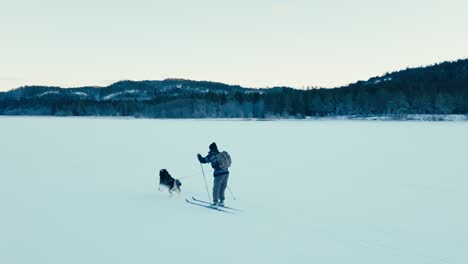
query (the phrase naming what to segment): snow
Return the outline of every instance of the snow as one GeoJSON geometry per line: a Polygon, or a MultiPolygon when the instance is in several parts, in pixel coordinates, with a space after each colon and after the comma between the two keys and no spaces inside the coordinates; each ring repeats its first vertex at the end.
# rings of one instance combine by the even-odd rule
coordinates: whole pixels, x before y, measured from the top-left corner
{"type": "MultiPolygon", "coordinates": [[[[439,263],[468,264],[468,154],[468,122],[437,122],[342,120],[296,120],[260,122],[235,120],[160,120],[138,119],[0,117],[0,235],[0,263],[279,263],[331,263],[390,264],[439,263]],[[196,153],[206,154],[211,141],[216,141],[221,149],[229,152],[233,160],[229,185],[238,200],[233,200],[227,191],[227,205],[245,210],[235,216],[186,204],[184,198],[194,195],[206,199],[206,191],[196,153]],[[164,167],[176,178],[189,177],[182,180],[182,196],[170,198],[167,193],[156,191],[156,173],[164,167]]],[[[211,169],[204,164],[205,173],[211,187],[211,169]]]]}
{"type": "Polygon", "coordinates": [[[83,92],[73,92],[72,94],[79,96],[88,96],[88,94],[83,92]]]}
{"type": "Polygon", "coordinates": [[[54,94],[59,94],[59,92],[57,91],[49,91],[42,93],[37,96],[40,97],[47,95],[54,94]]]}
{"type": "Polygon", "coordinates": [[[386,115],[372,116],[350,115],[343,116],[319,117],[306,117],[306,119],[315,120],[371,120],[390,121],[394,120],[395,121],[464,121],[468,120],[468,115],[452,114],[448,115],[428,114],[401,114],[399,115],[386,115]]]}
{"type": "MultiPolygon", "coordinates": [[[[370,81],[373,80],[372,84],[373,83],[374,84],[378,84],[378,83],[391,81],[393,80],[392,77],[380,77],[376,78],[370,78],[372,79],[368,81],[370,81]]],[[[367,82],[367,83],[368,84],[370,82],[367,82]]]]}
{"type": "Polygon", "coordinates": [[[103,100],[109,100],[117,96],[124,94],[133,94],[141,92],[138,90],[126,90],[126,91],[114,93],[108,95],[103,97],[103,100]]]}

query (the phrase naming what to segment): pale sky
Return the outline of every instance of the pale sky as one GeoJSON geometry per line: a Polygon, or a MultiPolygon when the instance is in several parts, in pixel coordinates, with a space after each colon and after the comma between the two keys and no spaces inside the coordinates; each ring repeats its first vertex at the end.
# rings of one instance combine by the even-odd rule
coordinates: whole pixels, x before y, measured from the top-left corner
{"type": "Polygon", "coordinates": [[[0,0],[0,90],[4,91],[24,85],[44,85],[70,87],[89,85],[103,86],[119,80],[158,80],[168,78],[179,78],[216,81],[252,87],[290,86],[300,88],[308,86],[335,87],[400,69],[468,57],[468,0],[394,0],[390,1],[376,0],[237,0],[233,1],[215,0],[131,0],[73,0],[0,0]]]}

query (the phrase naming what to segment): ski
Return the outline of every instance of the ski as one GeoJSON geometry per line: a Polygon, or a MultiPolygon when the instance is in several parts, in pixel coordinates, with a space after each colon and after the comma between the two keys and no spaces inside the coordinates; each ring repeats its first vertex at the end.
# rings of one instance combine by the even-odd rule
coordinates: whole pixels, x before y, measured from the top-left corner
{"type": "Polygon", "coordinates": [[[208,205],[203,204],[194,202],[187,199],[185,199],[187,203],[194,205],[195,205],[211,209],[226,213],[232,214],[236,214],[233,212],[227,211],[220,208],[212,207],[208,205]]]}
{"type": "MultiPolygon", "coordinates": [[[[211,203],[206,201],[200,200],[192,196],[192,199],[197,202],[199,202],[205,204],[213,204],[211,203]]],[[[235,211],[242,212],[242,210],[226,206],[224,206],[222,207],[219,208],[234,210],[235,211]]]]}

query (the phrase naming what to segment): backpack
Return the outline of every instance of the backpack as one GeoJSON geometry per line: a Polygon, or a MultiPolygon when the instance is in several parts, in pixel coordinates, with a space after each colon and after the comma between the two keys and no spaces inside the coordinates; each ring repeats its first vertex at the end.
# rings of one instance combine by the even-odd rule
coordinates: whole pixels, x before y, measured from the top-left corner
{"type": "Polygon", "coordinates": [[[216,154],[216,158],[218,165],[220,169],[228,169],[231,165],[232,162],[231,159],[230,155],[225,151],[219,152],[221,153],[216,154]]]}

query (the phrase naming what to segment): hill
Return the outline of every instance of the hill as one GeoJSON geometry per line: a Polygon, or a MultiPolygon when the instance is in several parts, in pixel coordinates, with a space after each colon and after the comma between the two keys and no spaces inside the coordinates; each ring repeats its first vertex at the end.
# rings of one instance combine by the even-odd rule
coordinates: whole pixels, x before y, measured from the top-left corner
{"type": "Polygon", "coordinates": [[[256,118],[275,117],[336,116],[349,115],[356,116],[385,115],[396,116],[412,114],[468,114],[468,59],[449,62],[445,62],[424,67],[411,68],[356,82],[347,86],[330,89],[323,88],[303,90],[286,87],[255,89],[215,82],[178,79],[169,79],[158,81],[121,81],[105,87],[90,87],[68,88],[37,86],[26,86],[0,94],[0,115],[49,115],[72,116],[127,116],[161,118],[203,118],[208,117],[239,118],[252,117],[256,118]]]}

